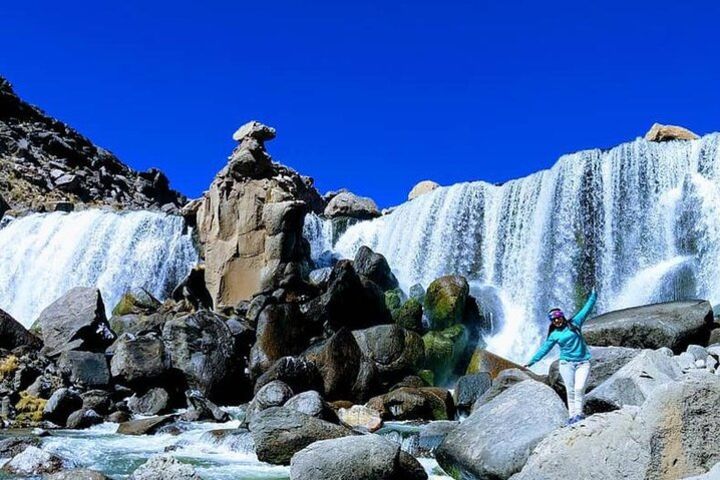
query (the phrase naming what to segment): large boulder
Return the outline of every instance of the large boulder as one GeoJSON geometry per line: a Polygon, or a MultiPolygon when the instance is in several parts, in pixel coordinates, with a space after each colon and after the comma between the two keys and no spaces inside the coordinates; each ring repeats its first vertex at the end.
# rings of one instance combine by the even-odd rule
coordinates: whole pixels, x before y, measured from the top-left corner
{"type": "Polygon", "coordinates": [[[573,427],[556,431],[537,446],[522,471],[512,480],[554,480],[560,478],[589,478],[601,480],[614,480],[677,479],[705,473],[720,461],[720,454],[712,440],[720,434],[720,422],[716,406],[720,400],[720,378],[707,372],[684,376],[683,381],[671,381],[655,389],[640,407],[629,406],[616,411],[594,415],[573,427]]]}
{"type": "Polygon", "coordinates": [[[72,383],[88,387],[100,387],[107,386],[110,381],[110,373],[107,360],[104,353],[99,353],[79,351],[66,351],[61,354],[58,360],[58,366],[64,377],[72,383]]]}
{"type": "MultiPolygon", "coordinates": [[[[12,350],[18,347],[28,346],[33,348],[37,348],[41,346],[40,339],[31,333],[7,313],[0,309],[0,349],[12,350]]],[[[0,218],[3,216],[0,213],[0,218]]]]}
{"type": "Polygon", "coordinates": [[[637,407],[629,407],[617,411],[594,415],[570,428],[558,429],[547,436],[533,451],[527,462],[520,472],[513,476],[511,480],[542,480],[575,479],[614,480],[620,479],[637,480],[655,477],[644,477],[639,473],[643,468],[638,465],[647,462],[647,454],[633,437],[639,431],[636,420],[638,411],[637,407]]]}
{"type": "Polygon", "coordinates": [[[58,472],[46,477],[46,480],[110,480],[110,478],[100,472],[87,469],[72,469],[70,470],[58,472]]]}
{"type": "Polygon", "coordinates": [[[308,346],[309,340],[316,329],[310,323],[305,321],[296,304],[271,304],[262,309],[257,319],[256,340],[250,351],[249,368],[252,376],[258,378],[279,360],[284,357],[300,354],[308,346]]]}
{"type": "Polygon", "coordinates": [[[161,455],[152,457],[146,462],[136,469],[128,480],[202,480],[191,465],[182,463],[178,460],[168,455],[161,455]]]}
{"type": "Polygon", "coordinates": [[[414,199],[431,192],[440,187],[439,183],[429,180],[425,180],[416,184],[411,190],[408,195],[408,201],[414,200],[414,199]]]}
{"type": "Polygon", "coordinates": [[[315,442],[292,456],[290,471],[291,480],[345,480],[351,478],[355,480],[427,480],[427,475],[420,464],[412,457],[401,450],[399,445],[376,435],[369,434],[315,442]]]}
{"type": "Polygon", "coordinates": [[[368,401],[367,406],[382,413],[384,419],[401,421],[408,420],[448,420],[454,418],[455,410],[453,399],[449,391],[441,388],[429,387],[416,388],[408,387],[401,387],[381,396],[375,397],[368,401]]]}
{"type": "Polygon", "coordinates": [[[564,426],[567,419],[567,411],[562,401],[549,386],[530,380],[515,385],[491,401],[479,408],[457,427],[449,432],[436,452],[437,461],[445,470],[454,474],[455,478],[481,478],[506,479],[521,469],[535,446],[546,436],[556,429],[564,426]]]}
{"type": "Polygon", "coordinates": [[[43,418],[52,422],[57,425],[64,426],[69,415],[82,407],[82,399],[76,392],[67,388],[60,388],[53,393],[45,405],[43,413],[43,418]]]}
{"type": "Polygon", "coordinates": [[[386,304],[384,294],[381,288],[371,280],[360,276],[355,270],[351,261],[347,260],[341,260],[335,264],[329,278],[327,290],[321,295],[303,305],[302,310],[308,322],[316,324],[325,324],[331,330],[336,331],[343,327],[353,330],[380,324],[387,324],[392,323],[392,315],[386,304]]]}
{"type": "Polygon", "coordinates": [[[456,324],[460,323],[462,320],[466,304],[469,294],[469,285],[464,277],[455,275],[449,275],[434,280],[429,286],[426,293],[424,301],[424,308],[431,330],[442,330],[456,324]]]}
{"type": "Polygon", "coordinates": [[[398,281],[392,272],[388,263],[384,256],[378,253],[374,252],[367,246],[362,246],[357,252],[354,259],[353,266],[358,274],[370,280],[380,287],[384,291],[391,290],[398,287],[398,281]]]}
{"type": "Polygon", "coordinates": [[[234,339],[231,331],[223,319],[212,312],[202,310],[195,313],[168,321],[163,328],[163,339],[171,360],[172,367],[182,372],[190,388],[197,390],[204,396],[211,400],[221,400],[237,398],[240,393],[236,389],[239,385],[233,382],[237,377],[240,360],[234,357],[234,339]]]}
{"type": "Polygon", "coordinates": [[[317,391],[310,390],[298,394],[289,399],[284,405],[284,407],[318,418],[335,423],[339,421],[338,416],[332,408],[322,397],[317,391]]]}
{"type": "Polygon", "coordinates": [[[353,335],[365,359],[372,363],[384,383],[393,383],[406,375],[415,373],[422,365],[424,361],[424,347],[422,339],[417,333],[404,329],[396,325],[380,325],[366,329],[354,331],[353,335]]]}
{"type": "Polygon", "coordinates": [[[661,142],[675,140],[692,140],[697,139],[700,137],[691,131],[683,127],[671,125],[665,125],[657,123],[654,123],[650,129],[645,135],[645,141],[661,142]]]}
{"type": "Polygon", "coordinates": [[[326,398],[334,400],[355,398],[353,388],[361,368],[362,354],[353,334],[348,329],[342,328],[327,340],[312,346],[304,352],[303,356],[315,364],[323,381],[323,388],[326,398]]]}
{"type": "Polygon", "coordinates": [[[126,402],[131,412],[142,415],[157,415],[163,413],[169,409],[170,395],[162,388],[157,387],[149,390],[141,395],[135,394],[126,402]]]}
{"type": "Polygon", "coordinates": [[[128,335],[122,335],[113,346],[114,353],[110,363],[110,370],[113,377],[118,381],[132,386],[144,388],[160,381],[166,374],[170,366],[170,358],[165,349],[165,345],[161,339],[151,335],[136,337],[128,335]]]}
{"type": "Polygon", "coordinates": [[[251,418],[249,425],[249,429],[252,435],[258,460],[273,464],[288,465],[294,454],[316,441],[347,436],[350,432],[345,428],[291,409],[280,407],[272,407],[258,413],[251,418]]]}
{"type": "Polygon", "coordinates": [[[323,386],[323,380],[315,364],[311,361],[303,357],[296,357],[288,356],[282,358],[277,361],[262,375],[258,379],[255,384],[255,392],[259,391],[264,385],[276,380],[280,380],[289,386],[296,394],[308,390],[322,390],[323,386]]]}
{"type": "Polygon", "coordinates": [[[587,342],[591,345],[657,349],[663,347],[670,347],[676,354],[684,351],[690,343],[706,344],[713,326],[713,311],[709,302],[701,300],[689,300],[648,305],[610,312],[588,320],[583,327],[583,333],[587,342]]]}
{"type": "Polygon", "coordinates": [[[503,370],[498,376],[493,379],[489,388],[478,397],[472,407],[473,410],[491,401],[510,388],[519,383],[528,380],[537,380],[537,377],[532,377],[529,370],[510,368],[512,369],[503,370]]]}
{"type": "Polygon", "coordinates": [[[682,371],[675,359],[660,350],[643,350],[637,356],[589,393],[585,398],[585,410],[589,413],[604,412],[618,409],[628,405],[638,406],[642,404],[653,390],[666,383],[680,379],[682,375],[682,371]]]}
{"type": "Polygon", "coordinates": [[[102,351],[114,340],[115,336],[111,330],[107,321],[103,301],[99,290],[92,288],[77,287],[72,289],[45,309],[41,313],[35,325],[41,334],[47,354],[52,357],[69,350],[102,351]]]}
{"type": "Polygon", "coordinates": [[[454,398],[457,409],[465,413],[469,412],[477,400],[481,396],[492,386],[493,382],[488,373],[484,372],[470,375],[464,375],[458,379],[454,393],[454,398]]]}
{"type": "Polygon", "coordinates": [[[220,171],[203,197],[197,210],[197,222],[199,238],[204,250],[206,284],[215,306],[231,306],[248,299],[255,293],[274,286],[289,264],[305,268],[309,259],[309,247],[302,234],[305,213],[309,211],[320,212],[323,207],[322,199],[313,186],[311,180],[282,165],[274,164],[264,145],[272,136],[260,132],[273,130],[255,121],[241,127],[242,134],[236,134],[239,144],[231,156],[227,165],[220,171]]]}
{"type": "MultiPolygon", "coordinates": [[[[586,385],[586,393],[590,392],[637,356],[642,351],[637,349],[618,347],[596,347],[589,347],[591,354],[590,367],[590,373],[586,385]]],[[[559,360],[555,360],[551,365],[548,374],[548,384],[556,390],[563,398],[566,394],[563,380],[559,373],[559,360]]]]}
{"type": "Polygon", "coordinates": [[[91,409],[86,409],[84,408],[70,414],[66,422],[66,428],[76,430],[89,428],[89,427],[103,423],[104,419],[98,413],[91,409]]]}
{"type": "Polygon", "coordinates": [[[2,467],[2,471],[11,475],[28,476],[39,476],[45,474],[51,474],[63,469],[64,465],[63,459],[51,453],[44,451],[39,448],[33,446],[29,446],[22,452],[18,454],[11,459],[2,467]]]}
{"type": "Polygon", "coordinates": [[[291,388],[281,381],[276,380],[270,382],[261,388],[259,390],[249,404],[246,410],[245,419],[246,423],[249,423],[255,414],[272,407],[279,407],[284,405],[294,394],[291,388]]]}
{"type": "Polygon", "coordinates": [[[371,198],[365,197],[361,197],[351,192],[343,191],[334,196],[328,203],[324,211],[324,215],[329,218],[342,217],[347,217],[364,220],[374,218],[381,215],[376,203],[371,198]]]}

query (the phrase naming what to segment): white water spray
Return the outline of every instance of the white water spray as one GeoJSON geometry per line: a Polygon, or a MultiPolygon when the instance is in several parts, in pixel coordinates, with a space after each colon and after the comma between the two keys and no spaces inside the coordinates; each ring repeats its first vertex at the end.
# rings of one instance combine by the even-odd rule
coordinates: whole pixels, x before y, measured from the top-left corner
{"type": "Polygon", "coordinates": [[[0,230],[0,307],[26,326],[32,324],[42,310],[73,287],[90,286],[100,288],[108,314],[126,291],[142,287],[160,299],[164,299],[197,262],[198,256],[193,246],[190,233],[185,232],[182,218],[144,211],[121,213],[105,210],[89,210],[76,213],[35,214],[12,221],[0,230]]]}
{"type": "Polygon", "coordinates": [[[446,274],[462,274],[475,284],[495,288],[503,306],[501,331],[487,340],[490,350],[522,363],[538,345],[543,333],[545,312],[556,305],[570,311],[578,309],[593,284],[599,292],[598,312],[665,299],[704,297],[715,303],[720,302],[720,184],[720,134],[710,134],[698,140],[655,143],[640,139],[605,151],[596,149],[565,155],[550,169],[498,186],[482,182],[465,183],[439,189],[400,206],[389,215],[352,226],[334,245],[335,253],[351,259],[359,247],[364,244],[385,255],[404,288],[419,282],[426,287],[433,279],[446,274]]]}

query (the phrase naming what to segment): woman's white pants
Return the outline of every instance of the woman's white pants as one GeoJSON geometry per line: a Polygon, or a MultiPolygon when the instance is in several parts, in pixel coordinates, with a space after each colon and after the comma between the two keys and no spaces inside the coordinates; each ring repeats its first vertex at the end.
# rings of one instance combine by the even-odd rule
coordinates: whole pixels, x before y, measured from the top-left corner
{"type": "Polygon", "coordinates": [[[561,360],[559,364],[559,372],[563,380],[567,394],[567,402],[570,418],[583,413],[583,404],[586,385],[590,370],[590,361],[574,362],[561,360]]]}

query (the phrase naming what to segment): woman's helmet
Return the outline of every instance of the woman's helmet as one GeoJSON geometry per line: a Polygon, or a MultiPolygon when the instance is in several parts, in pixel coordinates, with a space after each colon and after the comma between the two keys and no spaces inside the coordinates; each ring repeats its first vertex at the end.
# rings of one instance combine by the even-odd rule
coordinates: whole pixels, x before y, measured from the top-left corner
{"type": "Polygon", "coordinates": [[[564,319],[566,318],[563,312],[560,308],[554,308],[549,311],[548,316],[549,321],[551,322],[556,319],[560,318],[564,319]]]}

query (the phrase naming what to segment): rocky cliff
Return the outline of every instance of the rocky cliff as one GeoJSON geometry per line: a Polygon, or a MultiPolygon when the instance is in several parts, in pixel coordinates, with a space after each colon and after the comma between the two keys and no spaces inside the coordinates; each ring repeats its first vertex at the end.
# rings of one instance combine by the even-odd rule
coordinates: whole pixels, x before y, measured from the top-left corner
{"type": "Polygon", "coordinates": [[[197,205],[197,224],[206,264],[205,276],[208,288],[216,306],[231,306],[276,283],[282,276],[306,270],[309,259],[309,246],[302,234],[304,218],[308,211],[321,212],[325,204],[313,185],[313,181],[284,166],[273,163],[263,144],[275,137],[275,129],[256,122],[250,122],[238,130],[233,137],[239,144],[230,157],[227,165],[218,173],[211,186],[197,205]]]}
{"type": "MultiPolygon", "coordinates": [[[[122,208],[139,209],[161,209],[167,212],[176,212],[185,202],[185,197],[170,188],[167,177],[159,170],[151,169],[145,172],[136,172],[125,165],[111,153],[96,145],[67,125],[48,116],[42,111],[19,98],[5,78],[0,77],[0,197],[4,198],[11,209],[37,211],[73,208],[67,204],[106,205],[122,208]]],[[[0,199],[0,214],[4,209],[0,199]]]]}

